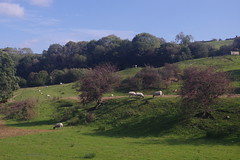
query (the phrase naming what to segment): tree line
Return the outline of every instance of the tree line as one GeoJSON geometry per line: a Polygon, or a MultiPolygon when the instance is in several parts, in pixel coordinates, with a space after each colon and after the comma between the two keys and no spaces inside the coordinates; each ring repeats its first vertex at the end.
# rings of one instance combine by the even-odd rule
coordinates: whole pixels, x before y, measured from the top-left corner
{"type": "Polygon", "coordinates": [[[55,44],[51,44],[48,49],[43,51],[42,54],[34,54],[30,48],[14,49],[16,48],[5,48],[0,51],[8,53],[15,63],[16,73],[20,80],[19,83],[21,87],[32,86],[37,86],[49,84],[56,84],[60,82],[71,82],[76,80],[83,74],[84,70],[83,68],[92,68],[100,64],[109,63],[114,64],[119,70],[131,67],[135,65],[142,66],[150,65],[148,66],[158,67],[162,66],[166,63],[173,63],[185,60],[213,56],[217,56],[229,54],[231,50],[239,50],[240,46],[240,37],[235,37],[232,45],[226,46],[228,45],[223,46],[218,49],[214,48],[206,43],[193,41],[193,37],[190,35],[186,35],[182,32],[177,35],[174,42],[167,42],[162,38],[157,37],[148,33],[141,33],[136,35],[131,41],[126,39],[123,40],[114,35],[110,35],[97,40],[75,42],[71,41],[67,42],[65,45],[55,44]]]}

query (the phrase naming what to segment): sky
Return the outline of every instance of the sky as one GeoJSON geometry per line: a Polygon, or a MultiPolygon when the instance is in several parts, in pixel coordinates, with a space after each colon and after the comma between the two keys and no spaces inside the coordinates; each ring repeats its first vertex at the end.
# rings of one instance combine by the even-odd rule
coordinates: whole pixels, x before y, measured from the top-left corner
{"type": "Polygon", "coordinates": [[[31,48],[34,53],[42,53],[43,50],[47,50],[50,45],[55,43],[63,45],[70,41],[78,42],[83,41],[97,40],[103,37],[113,34],[123,39],[127,39],[132,40],[137,34],[145,32],[160,38],[164,38],[167,42],[175,41],[175,36],[181,32],[187,35],[192,35],[195,41],[210,40],[214,38],[219,39],[233,38],[240,35],[240,0],[0,0],[0,48],[10,47],[17,48],[31,48]]]}

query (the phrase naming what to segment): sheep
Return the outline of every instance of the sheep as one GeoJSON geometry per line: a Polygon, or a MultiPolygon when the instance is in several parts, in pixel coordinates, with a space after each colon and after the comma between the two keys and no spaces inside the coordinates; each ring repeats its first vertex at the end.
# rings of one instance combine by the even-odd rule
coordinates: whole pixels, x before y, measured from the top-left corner
{"type": "Polygon", "coordinates": [[[58,128],[62,128],[63,127],[63,123],[56,123],[54,127],[53,128],[53,129],[58,128]]]}
{"type": "Polygon", "coordinates": [[[131,91],[128,93],[129,97],[134,96],[136,96],[136,92],[132,91],[131,91]]]}
{"type": "Polygon", "coordinates": [[[153,93],[153,98],[156,96],[163,96],[163,92],[161,91],[155,91],[157,92],[153,93]]]}
{"type": "Polygon", "coordinates": [[[136,96],[143,98],[144,98],[144,94],[140,92],[136,92],[136,96]]]}

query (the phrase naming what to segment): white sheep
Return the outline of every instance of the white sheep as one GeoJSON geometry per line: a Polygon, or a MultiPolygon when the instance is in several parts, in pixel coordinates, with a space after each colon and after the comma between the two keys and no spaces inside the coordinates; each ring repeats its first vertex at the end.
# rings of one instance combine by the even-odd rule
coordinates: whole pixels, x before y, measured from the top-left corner
{"type": "Polygon", "coordinates": [[[63,128],[63,123],[56,123],[54,127],[53,128],[53,129],[58,128],[63,128]]]}
{"type": "Polygon", "coordinates": [[[132,91],[131,91],[128,93],[129,97],[136,96],[136,92],[132,91]]]}
{"type": "Polygon", "coordinates": [[[144,98],[144,94],[140,92],[136,92],[136,96],[143,98],[144,98]]]}
{"type": "Polygon", "coordinates": [[[163,92],[161,91],[157,91],[153,94],[153,98],[156,96],[163,96],[163,92]]]}

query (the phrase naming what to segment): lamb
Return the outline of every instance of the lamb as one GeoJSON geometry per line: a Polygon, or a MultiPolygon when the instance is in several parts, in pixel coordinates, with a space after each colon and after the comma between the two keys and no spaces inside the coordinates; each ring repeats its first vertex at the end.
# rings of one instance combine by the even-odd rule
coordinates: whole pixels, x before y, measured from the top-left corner
{"type": "Polygon", "coordinates": [[[63,127],[63,123],[56,123],[54,127],[53,128],[53,129],[58,128],[62,128],[63,127]]]}
{"type": "Polygon", "coordinates": [[[161,91],[157,91],[153,94],[153,98],[156,96],[163,96],[163,92],[161,91]]]}

